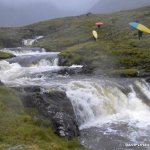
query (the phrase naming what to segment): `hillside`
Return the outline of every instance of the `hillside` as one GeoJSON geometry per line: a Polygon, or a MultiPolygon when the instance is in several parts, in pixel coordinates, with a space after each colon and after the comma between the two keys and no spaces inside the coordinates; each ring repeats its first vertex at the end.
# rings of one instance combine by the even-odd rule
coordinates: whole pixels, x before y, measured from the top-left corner
{"type": "Polygon", "coordinates": [[[91,8],[91,11],[97,13],[105,13],[116,12],[122,10],[126,10],[138,8],[146,6],[149,6],[150,5],[150,1],[148,0],[128,0],[124,1],[116,0],[100,0],[95,6],[91,8]]]}
{"type": "Polygon", "coordinates": [[[0,28],[0,47],[10,47],[21,46],[22,42],[21,43],[22,39],[31,38],[38,35],[43,35],[45,39],[42,39],[33,46],[37,46],[45,48],[48,51],[61,51],[61,56],[67,60],[63,65],[78,64],[82,64],[87,66],[92,69],[94,74],[117,74],[125,76],[136,76],[145,72],[150,72],[150,66],[149,64],[150,60],[150,35],[144,33],[143,39],[138,40],[137,36],[137,32],[135,29],[131,29],[128,24],[129,22],[137,20],[141,23],[149,27],[150,13],[150,7],[144,7],[139,9],[103,15],[97,14],[89,14],[73,17],[69,17],[61,19],[56,19],[42,22],[19,28],[0,28]],[[97,21],[101,21],[106,24],[98,31],[99,35],[99,38],[96,43],[92,36],[92,30],[97,30],[95,23],[97,21]]]}

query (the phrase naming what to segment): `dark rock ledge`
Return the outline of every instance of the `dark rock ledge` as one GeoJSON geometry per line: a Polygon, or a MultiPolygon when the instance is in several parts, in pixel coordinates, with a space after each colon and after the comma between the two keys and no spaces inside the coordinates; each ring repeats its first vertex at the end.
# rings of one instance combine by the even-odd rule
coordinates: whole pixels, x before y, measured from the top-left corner
{"type": "Polygon", "coordinates": [[[14,88],[16,89],[18,94],[22,99],[25,107],[37,108],[37,109],[40,114],[48,119],[49,119],[53,126],[55,133],[62,137],[64,137],[68,139],[79,136],[79,129],[76,121],[74,112],[70,101],[67,97],[65,92],[61,91],[52,91],[43,93],[40,87],[36,86],[32,86],[34,87],[24,87],[14,88]]]}

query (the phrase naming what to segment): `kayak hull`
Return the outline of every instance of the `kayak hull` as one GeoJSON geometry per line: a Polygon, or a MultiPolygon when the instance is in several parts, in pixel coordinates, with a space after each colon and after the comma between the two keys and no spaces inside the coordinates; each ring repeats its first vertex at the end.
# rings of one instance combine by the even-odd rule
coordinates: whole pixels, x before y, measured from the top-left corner
{"type": "Polygon", "coordinates": [[[143,32],[150,33],[150,29],[143,25],[136,22],[130,22],[129,24],[130,26],[143,32]]]}
{"type": "Polygon", "coordinates": [[[96,31],[94,29],[92,32],[94,38],[97,39],[98,37],[98,35],[96,31]]]}

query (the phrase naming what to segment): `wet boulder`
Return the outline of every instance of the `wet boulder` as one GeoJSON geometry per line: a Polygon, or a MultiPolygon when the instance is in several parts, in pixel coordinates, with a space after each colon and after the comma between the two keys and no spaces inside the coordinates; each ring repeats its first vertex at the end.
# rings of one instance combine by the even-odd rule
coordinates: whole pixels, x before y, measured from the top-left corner
{"type": "Polygon", "coordinates": [[[73,75],[82,73],[82,67],[65,67],[63,68],[57,72],[57,74],[66,75],[73,75]]]}
{"type": "Polygon", "coordinates": [[[23,87],[25,88],[21,88],[17,89],[18,92],[21,97],[22,97],[25,107],[28,107],[37,108],[37,109],[41,115],[49,119],[52,124],[56,134],[57,134],[62,137],[64,137],[68,139],[79,136],[79,129],[76,121],[75,116],[72,105],[70,101],[67,97],[65,92],[61,91],[53,90],[49,92],[41,92],[43,91],[39,88],[41,87],[23,87]]]}

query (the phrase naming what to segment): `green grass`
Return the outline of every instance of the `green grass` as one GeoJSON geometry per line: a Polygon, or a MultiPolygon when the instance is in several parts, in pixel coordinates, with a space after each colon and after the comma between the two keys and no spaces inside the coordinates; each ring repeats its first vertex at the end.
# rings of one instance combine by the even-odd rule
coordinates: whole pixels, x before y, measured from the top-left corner
{"type": "Polygon", "coordinates": [[[111,14],[94,14],[84,15],[73,17],[68,17],[59,19],[55,19],[41,22],[27,26],[19,28],[1,28],[0,31],[0,47],[21,46],[21,40],[24,38],[31,38],[37,35],[44,35],[44,38],[39,40],[34,46],[44,47],[48,51],[61,51],[61,57],[65,57],[68,61],[65,65],[76,64],[84,64],[95,67],[95,72],[102,70],[106,72],[114,70],[120,70],[120,71],[128,69],[137,69],[138,71],[143,70],[149,72],[150,68],[149,61],[150,63],[150,34],[144,33],[143,37],[140,41],[138,39],[136,30],[128,26],[129,22],[137,20],[143,24],[150,28],[149,22],[150,18],[150,7],[144,7],[139,9],[127,11],[120,12],[111,14]],[[95,42],[92,36],[92,30],[97,30],[99,35],[97,42],[95,42]],[[100,21],[104,22],[104,24],[99,31],[95,25],[95,21],[100,21]]]}
{"type": "Polygon", "coordinates": [[[115,76],[129,77],[134,77],[138,75],[138,70],[133,68],[134,69],[126,69],[114,70],[111,72],[110,73],[115,76]]]}
{"type": "Polygon", "coordinates": [[[0,51],[0,59],[5,59],[13,57],[13,55],[9,53],[7,53],[0,51]]]}
{"type": "Polygon", "coordinates": [[[48,120],[44,119],[39,121],[36,117],[37,113],[35,109],[29,109],[25,110],[20,100],[17,96],[14,91],[10,89],[3,86],[0,86],[0,150],[4,150],[6,148],[18,145],[23,145],[27,146],[23,149],[26,150],[71,150],[69,149],[78,150],[82,150],[84,149],[79,143],[76,139],[69,141],[66,140],[58,137],[58,136],[54,134],[50,124],[48,120]]]}

